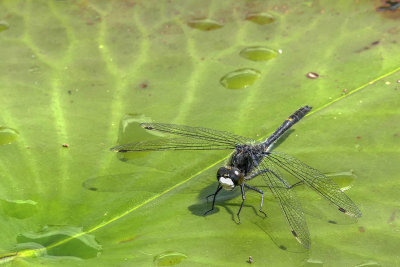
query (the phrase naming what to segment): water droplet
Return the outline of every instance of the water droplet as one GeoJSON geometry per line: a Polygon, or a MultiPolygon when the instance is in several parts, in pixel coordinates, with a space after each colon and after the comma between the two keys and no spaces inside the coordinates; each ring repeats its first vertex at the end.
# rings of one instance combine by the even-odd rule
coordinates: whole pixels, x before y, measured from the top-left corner
{"type": "MultiPolygon", "coordinates": [[[[152,131],[148,131],[140,127],[140,123],[150,121],[150,119],[141,114],[126,114],[121,120],[119,130],[119,135],[117,145],[125,144],[149,139],[154,136],[152,134],[159,134],[152,131]]],[[[122,161],[126,161],[139,158],[146,156],[147,152],[143,152],[139,153],[117,153],[117,157],[122,161]]]]}
{"type": "Polygon", "coordinates": [[[338,172],[334,173],[330,173],[324,174],[327,176],[331,178],[339,187],[342,191],[344,191],[350,189],[352,184],[354,180],[357,176],[353,173],[353,170],[349,170],[351,171],[338,172]]]}
{"type": "Polygon", "coordinates": [[[11,128],[0,126],[0,145],[9,144],[15,141],[17,138],[19,134],[16,130],[11,128]]]}
{"type": "Polygon", "coordinates": [[[243,68],[245,69],[240,69],[229,73],[224,76],[220,79],[220,83],[226,88],[231,89],[238,89],[245,88],[251,85],[261,76],[260,72],[254,69],[248,68],[243,68]]]}
{"type": "Polygon", "coordinates": [[[178,264],[183,260],[187,258],[188,257],[184,254],[179,252],[170,251],[166,251],[154,257],[154,263],[158,266],[172,266],[178,264]]]}
{"type": "Polygon", "coordinates": [[[32,216],[36,213],[37,209],[37,202],[30,200],[12,200],[14,201],[0,199],[0,206],[3,213],[7,216],[19,219],[24,219],[32,216]]]}
{"type": "Polygon", "coordinates": [[[207,19],[195,19],[188,22],[188,25],[193,28],[204,31],[210,31],[218,29],[222,27],[224,25],[213,20],[207,19]]]}
{"type": "Polygon", "coordinates": [[[247,47],[240,51],[240,55],[245,58],[254,61],[267,61],[274,58],[278,55],[278,52],[272,49],[265,47],[257,46],[253,46],[255,47],[247,47]]]}
{"type": "Polygon", "coordinates": [[[36,252],[41,252],[42,254],[44,249],[46,255],[62,257],[75,257],[85,259],[93,258],[98,256],[102,249],[101,245],[99,245],[94,236],[83,232],[81,228],[69,226],[48,226],[37,232],[28,232],[20,234],[17,237],[19,256],[28,256],[33,255],[37,256],[36,252]]]}
{"type": "Polygon", "coordinates": [[[0,21],[0,32],[4,31],[8,29],[9,29],[9,25],[8,23],[4,21],[0,21]]]}
{"type": "Polygon", "coordinates": [[[248,20],[261,25],[269,24],[275,21],[275,19],[271,14],[265,13],[250,13],[246,18],[246,20],[248,20]]]}

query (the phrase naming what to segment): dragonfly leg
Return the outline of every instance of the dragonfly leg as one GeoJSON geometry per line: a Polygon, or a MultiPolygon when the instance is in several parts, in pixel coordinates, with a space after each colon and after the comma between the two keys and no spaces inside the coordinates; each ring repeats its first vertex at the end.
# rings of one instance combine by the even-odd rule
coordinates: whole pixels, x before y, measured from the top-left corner
{"type": "Polygon", "coordinates": [[[254,187],[250,186],[246,184],[244,184],[245,187],[249,189],[253,190],[261,194],[261,202],[259,211],[264,214],[265,217],[267,217],[266,213],[263,210],[262,212],[263,203],[264,195],[263,191],[254,187]]]}
{"type": "Polygon", "coordinates": [[[253,162],[254,166],[257,167],[258,167],[259,163],[258,165],[258,160],[256,158],[252,153],[251,155],[253,162]]]}
{"type": "Polygon", "coordinates": [[[292,185],[290,185],[284,180],[276,173],[272,170],[267,169],[264,171],[268,171],[270,172],[284,184],[287,189],[290,189],[296,186],[304,183],[304,181],[300,181],[292,185]]]}
{"type": "Polygon", "coordinates": [[[213,210],[215,205],[216,196],[220,191],[222,188],[222,187],[219,183],[217,189],[214,194],[211,194],[206,197],[206,198],[208,202],[208,198],[211,196],[213,196],[212,208],[204,213],[203,216],[204,216],[213,210]]]}
{"type": "Polygon", "coordinates": [[[294,187],[299,185],[304,184],[304,181],[300,181],[290,186],[289,189],[293,188],[294,187]]]}
{"type": "Polygon", "coordinates": [[[240,224],[241,223],[240,218],[240,213],[242,208],[244,204],[245,198],[246,200],[244,188],[244,183],[243,183],[239,186],[241,187],[242,201],[241,205],[237,214],[238,220],[238,224],[240,224]]]}

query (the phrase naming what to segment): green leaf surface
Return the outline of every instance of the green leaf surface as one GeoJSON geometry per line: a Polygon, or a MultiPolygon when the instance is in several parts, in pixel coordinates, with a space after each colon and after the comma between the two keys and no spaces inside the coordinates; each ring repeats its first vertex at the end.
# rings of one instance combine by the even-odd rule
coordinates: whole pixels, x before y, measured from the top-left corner
{"type": "Polygon", "coordinates": [[[400,187],[399,145],[400,141],[400,41],[399,9],[378,7],[387,6],[381,1],[170,1],[45,1],[4,0],[0,2],[0,221],[0,262],[13,266],[169,266],[245,266],[251,256],[255,265],[262,266],[353,266],[364,264],[388,266],[398,265],[400,211],[398,198],[400,187]],[[214,128],[261,140],[273,132],[288,115],[304,104],[312,106],[314,111],[298,124],[293,133],[276,149],[294,156],[325,173],[336,173],[340,183],[350,177],[346,192],[362,210],[364,216],[356,222],[346,218],[311,190],[301,186],[295,190],[305,211],[311,238],[311,249],[306,251],[292,236],[277,202],[266,188],[264,206],[266,218],[257,213],[260,195],[249,192],[241,216],[241,225],[234,221],[241,200],[239,191],[220,193],[215,212],[206,216],[201,216],[211,206],[204,198],[213,193],[217,185],[215,174],[230,151],[148,152],[120,155],[110,152],[109,148],[122,143],[160,138],[139,127],[139,123],[152,121],[214,128]],[[234,91],[221,83],[221,78],[245,68],[256,71],[250,82],[234,77],[234,91]],[[247,54],[257,47],[262,48],[261,54],[247,54]],[[311,71],[320,76],[314,80],[306,76],[311,71]]]}

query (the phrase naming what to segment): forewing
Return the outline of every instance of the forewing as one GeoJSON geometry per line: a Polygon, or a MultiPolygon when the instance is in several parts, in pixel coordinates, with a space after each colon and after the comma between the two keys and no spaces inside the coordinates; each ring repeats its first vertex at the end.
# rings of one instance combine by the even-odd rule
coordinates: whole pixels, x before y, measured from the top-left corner
{"type": "Polygon", "coordinates": [[[292,189],[287,188],[283,182],[284,178],[279,175],[279,171],[273,166],[269,166],[263,161],[258,167],[259,171],[268,169],[270,171],[263,172],[261,175],[265,181],[272,192],[279,201],[282,210],[294,236],[298,242],[308,249],[310,246],[310,238],[308,229],[304,214],[300,204],[292,189]]]}
{"type": "Polygon", "coordinates": [[[361,217],[362,213],[359,209],[347,195],[341,191],[334,181],[317,170],[307,165],[296,158],[280,152],[272,152],[264,159],[278,166],[294,176],[300,180],[304,181],[309,186],[338,207],[339,211],[351,216],[357,217],[361,217]]]}
{"type": "Polygon", "coordinates": [[[152,130],[165,133],[182,136],[195,139],[206,140],[211,142],[234,146],[238,144],[249,143],[255,142],[254,140],[233,134],[223,131],[219,131],[211,129],[198,127],[192,127],[188,126],[171,124],[157,123],[141,123],[140,126],[148,130],[152,130]]]}
{"type": "Polygon", "coordinates": [[[120,152],[150,151],[157,151],[180,150],[216,150],[233,149],[236,147],[233,145],[212,141],[181,137],[183,138],[167,138],[163,139],[149,140],[116,146],[110,149],[111,151],[120,152]]]}

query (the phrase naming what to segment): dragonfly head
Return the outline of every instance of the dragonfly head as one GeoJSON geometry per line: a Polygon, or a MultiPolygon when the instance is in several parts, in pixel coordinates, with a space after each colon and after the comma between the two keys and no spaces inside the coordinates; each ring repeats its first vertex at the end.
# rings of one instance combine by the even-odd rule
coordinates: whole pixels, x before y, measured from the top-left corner
{"type": "Polygon", "coordinates": [[[235,187],[243,182],[243,175],[239,169],[235,167],[220,167],[217,173],[217,179],[222,187],[226,190],[230,191],[234,189],[235,187]]]}

